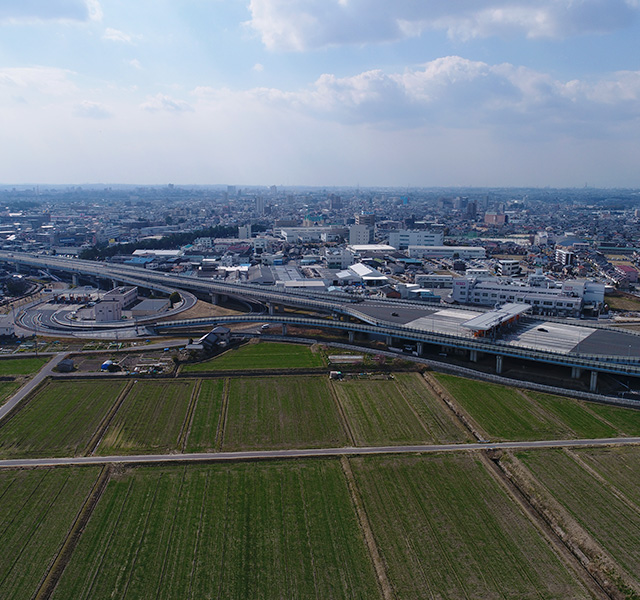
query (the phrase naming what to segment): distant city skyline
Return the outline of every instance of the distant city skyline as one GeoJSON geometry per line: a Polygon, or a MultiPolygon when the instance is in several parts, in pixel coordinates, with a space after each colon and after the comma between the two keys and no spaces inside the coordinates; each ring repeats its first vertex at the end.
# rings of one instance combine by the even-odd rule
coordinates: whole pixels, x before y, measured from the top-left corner
{"type": "Polygon", "coordinates": [[[139,0],[33,0],[0,4],[0,184],[215,184],[347,187],[568,187],[640,188],[640,56],[638,52],[640,4],[637,0],[437,0],[419,3],[409,0],[139,0]]]}

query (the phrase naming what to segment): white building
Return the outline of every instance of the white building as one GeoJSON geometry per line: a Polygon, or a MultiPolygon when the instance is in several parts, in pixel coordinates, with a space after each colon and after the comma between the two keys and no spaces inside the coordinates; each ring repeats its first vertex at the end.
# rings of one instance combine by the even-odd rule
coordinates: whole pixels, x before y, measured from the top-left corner
{"type": "Polygon", "coordinates": [[[15,328],[13,318],[8,314],[6,315],[0,315],[0,336],[12,336],[15,332],[15,328]]]}
{"type": "Polygon", "coordinates": [[[243,226],[239,226],[238,231],[238,238],[243,240],[250,239],[252,236],[252,228],[251,224],[248,224],[243,226]]]}
{"type": "Polygon", "coordinates": [[[361,245],[370,244],[372,240],[372,229],[367,225],[352,225],[349,229],[349,245],[361,245]]]}
{"type": "Polygon", "coordinates": [[[411,246],[442,246],[444,242],[444,235],[442,231],[418,230],[398,230],[389,232],[389,244],[397,249],[405,249],[411,246]]]}
{"type": "Polygon", "coordinates": [[[282,227],[279,232],[280,237],[288,243],[305,242],[319,242],[338,241],[347,231],[341,228],[320,226],[316,227],[312,226],[310,227],[282,227]]]}
{"type": "Polygon", "coordinates": [[[121,309],[126,309],[135,303],[138,297],[138,289],[134,286],[121,286],[112,289],[103,295],[103,301],[115,301],[119,303],[121,309]]]}
{"type": "Polygon", "coordinates": [[[328,269],[345,269],[353,263],[353,255],[344,248],[338,248],[334,249],[324,248],[322,253],[323,261],[328,269]]]}
{"type": "Polygon", "coordinates": [[[451,297],[454,301],[464,304],[471,304],[489,306],[501,305],[507,303],[525,303],[531,305],[534,313],[565,316],[571,315],[575,316],[584,310],[600,311],[604,300],[604,284],[582,280],[565,281],[561,287],[550,287],[522,285],[498,278],[480,278],[467,276],[454,280],[451,297]]]}
{"type": "Polygon", "coordinates": [[[452,275],[426,274],[416,275],[415,279],[415,283],[422,287],[431,288],[452,288],[454,279],[452,275]]]}
{"type": "Polygon", "coordinates": [[[482,259],[486,257],[486,253],[484,247],[474,246],[409,246],[408,251],[409,258],[416,258],[420,259],[429,258],[444,258],[451,259],[455,258],[466,259],[482,259]]]}
{"type": "Polygon", "coordinates": [[[388,284],[389,280],[385,275],[363,263],[357,263],[352,265],[345,270],[337,273],[338,280],[342,285],[346,285],[356,283],[363,283],[368,286],[378,286],[388,284]]]}
{"type": "Polygon", "coordinates": [[[565,266],[571,265],[575,263],[576,256],[574,252],[565,249],[557,248],[555,254],[555,260],[562,265],[565,266]]]}
{"type": "Polygon", "coordinates": [[[94,320],[98,322],[119,321],[122,316],[122,305],[117,299],[104,299],[97,303],[94,308],[94,320]]]}
{"type": "Polygon", "coordinates": [[[498,275],[505,277],[509,277],[521,274],[521,268],[520,261],[516,260],[504,259],[498,261],[497,267],[498,275]]]}

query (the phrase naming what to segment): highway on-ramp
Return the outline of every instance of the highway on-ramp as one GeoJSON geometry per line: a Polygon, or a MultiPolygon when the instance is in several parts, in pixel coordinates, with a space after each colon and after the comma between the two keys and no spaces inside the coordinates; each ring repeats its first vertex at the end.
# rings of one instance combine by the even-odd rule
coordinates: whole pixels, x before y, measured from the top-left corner
{"type": "Polygon", "coordinates": [[[515,442],[483,442],[458,444],[386,446],[362,447],[322,448],[203,453],[119,456],[94,456],[59,458],[9,459],[0,461],[0,468],[46,467],[79,465],[128,464],[178,463],[187,462],[219,462],[273,460],[308,458],[407,453],[412,454],[425,454],[442,452],[492,450],[525,450],[545,448],[563,448],[609,446],[614,445],[640,445],[640,437],[620,437],[615,438],[560,440],[527,441],[515,442]]]}

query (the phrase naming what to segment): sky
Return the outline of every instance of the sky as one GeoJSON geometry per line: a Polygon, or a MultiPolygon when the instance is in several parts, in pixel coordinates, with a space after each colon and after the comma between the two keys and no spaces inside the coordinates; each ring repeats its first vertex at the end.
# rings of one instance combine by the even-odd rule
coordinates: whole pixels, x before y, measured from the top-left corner
{"type": "Polygon", "coordinates": [[[427,187],[437,186],[640,187],[640,0],[0,0],[0,184],[80,184],[84,183],[280,185],[427,187]]]}

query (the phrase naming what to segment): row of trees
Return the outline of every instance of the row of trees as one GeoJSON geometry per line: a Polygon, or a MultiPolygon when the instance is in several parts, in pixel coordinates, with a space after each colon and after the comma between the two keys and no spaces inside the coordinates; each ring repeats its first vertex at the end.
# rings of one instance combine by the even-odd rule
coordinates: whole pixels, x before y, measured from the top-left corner
{"type": "Polygon", "coordinates": [[[208,237],[215,238],[236,236],[239,229],[235,226],[220,225],[190,232],[172,234],[158,239],[152,239],[124,244],[117,244],[109,246],[107,243],[97,244],[90,248],[84,250],[80,253],[79,258],[90,260],[104,260],[119,254],[128,255],[139,249],[174,249],[192,243],[196,239],[202,237],[208,237]]]}

